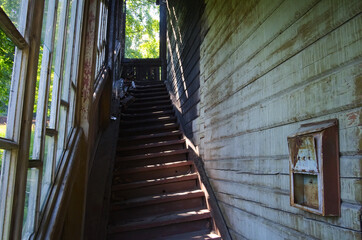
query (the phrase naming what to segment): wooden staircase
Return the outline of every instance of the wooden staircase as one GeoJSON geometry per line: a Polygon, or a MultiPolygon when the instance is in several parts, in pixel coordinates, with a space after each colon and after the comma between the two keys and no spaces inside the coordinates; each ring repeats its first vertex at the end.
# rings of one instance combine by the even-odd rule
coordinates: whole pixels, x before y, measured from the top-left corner
{"type": "Polygon", "coordinates": [[[193,161],[188,160],[188,151],[185,146],[185,141],[177,123],[172,105],[166,88],[163,83],[157,83],[145,82],[130,93],[137,99],[121,116],[120,134],[118,142],[117,153],[113,175],[111,203],[108,227],[108,239],[129,239],[133,240],[154,239],[160,240],[221,239],[214,231],[214,222],[205,198],[205,194],[201,189],[200,179],[193,161]]]}

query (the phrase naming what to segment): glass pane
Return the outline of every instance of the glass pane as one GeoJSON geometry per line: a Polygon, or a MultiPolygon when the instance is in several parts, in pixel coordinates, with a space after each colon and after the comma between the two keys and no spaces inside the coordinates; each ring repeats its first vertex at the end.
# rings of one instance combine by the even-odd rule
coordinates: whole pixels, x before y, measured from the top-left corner
{"type": "Polygon", "coordinates": [[[59,132],[57,142],[57,146],[57,166],[58,166],[63,152],[64,150],[64,145],[66,133],[67,112],[67,107],[63,106],[61,106],[60,109],[60,116],[58,130],[59,132]]]}
{"type": "Polygon", "coordinates": [[[62,98],[63,100],[68,102],[69,100],[69,91],[70,81],[71,71],[72,57],[73,51],[72,53],[74,36],[75,18],[76,17],[75,13],[76,7],[72,8],[73,4],[73,0],[70,0],[69,5],[69,11],[66,30],[67,37],[65,45],[64,65],[63,70],[62,92],[62,98]]]}
{"type": "Polygon", "coordinates": [[[46,199],[49,193],[50,188],[52,183],[53,173],[52,168],[53,170],[53,154],[52,154],[54,147],[54,137],[49,136],[45,136],[45,148],[43,166],[43,170],[42,175],[43,173],[42,180],[41,193],[40,208],[42,209],[44,205],[46,199]]]}
{"type": "Polygon", "coordinates": [[[128,0],[126,7],[126,21],[125,58],[159,58],[159,6],[155,5],[155,1],[133,0],[128,0]]]}
{"type": "Polygon", "coordinates": [[[25,19],[24,18],[25,13],[22,12],[23,8],[26,12],[27,6],[27,2],[29,1],[25,1],[22,4],[22,0],[0,0],[0,5],[1,7],[13,23],[18,29],[20,33],[23,33],[23,26],[22,26],[25,19]]]}
{"type": "Polygon", "coordinates": [[[38,121],[36,120],[37,116],[41,118],[43,117],[42,112],[44,111],[42,107],[44,103],[44,97],[42,97],[46,91],[46,85],[47,76],[46,72],[47,66],[48,55],[49,55],[47,47],[44,48],[45,36],[47,24],[46,26],[48,2],[48,0],[45,0],[43,20],[42,29],[40,49],[39,56],[37,72],[37,77],[35,97],[33,115],[33,120],[31,137],[30,150],[29,159],[40,159],[40,151],[41,139],[43,127],[42,124],[43,122],[40,118],[38,121]],[[46,51],[44,60],[43,61],[44,50],[46,51]],[[37,146],[34,146],[34,140],[36,137],[35,144],[37,146]],[[40,126],[35,127],[39,124],[40,126]],[[41,96],[39,100],[39,95],[41,96]],[[37,109],[39,105],[39,110],[37,109]],[[33,156],[33,152],[35,153],[33,156]]]}
{"type": "Polygon", "coordinates": [[[5,150],[1,149],[0,150],[0,178],[1,180],[2,172],[2,165],[5,153],[5,150]]]}
{"type": "Polygon", "coordinates": [[[52,73],[51,78],[52,82],[51,87],[51,97],[49,98],[50,108],[50,113],[49,127],[55,130],[56,121],[58,116],[57,112],[58,106],[58,97],[60,92],[59,89],[59,81],[61,81],[61,69],[63,60],[62,56],[63,46],[63,41],[65,33],[66,7],[66,0],[59,0],[58,4],[57,13],[57,17],[55,33],[54,46],[54,51],[52,66],[52,73]]]}
{"type": "Polygon", "coordinates": [[[25,197],[24,216],[23,220],[23,224],[22,239],[29,239],[30,235],[34,232],[34,226],[36,214],[36,203],[37,199],[39,170],[35,168],[33,168],[28,170],[25,197]]]}
{"type": "Polygon", "coordinates": [[[6,137],[6,131],[9,100],[11,84],[12,75],[14,59],[15,50],[15,46],[10,39],[6,36],[4,32],[0,28],[0,137],[6,137]]]}

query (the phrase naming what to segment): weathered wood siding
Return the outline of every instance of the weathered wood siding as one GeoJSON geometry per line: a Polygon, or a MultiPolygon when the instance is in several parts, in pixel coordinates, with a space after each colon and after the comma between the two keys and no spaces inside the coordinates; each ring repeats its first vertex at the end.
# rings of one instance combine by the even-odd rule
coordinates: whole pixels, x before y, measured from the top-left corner
{"type": "Polygon", "coordinates": [[[170,85],[171,93],[173,101],[177,107],[180,121],[182,121],[183,129],[188,138],[192,139],[195,131],[192,124],[199,115],[197,106],[200,100],[199,92],[200,82],[200,48],[202,39],[201,28],[201,19],[204,9],[204,3],[200,0],[169,0],[166,5],[168,22],[167,45],[167,66],[168,78],[170,85]]]}
{"type": "Polygon", "coordinates": [[[189,6],[189,1],[169,1],[168,60],[169,79],[173,85],[188,131],[192,131],[192,140],[199,146],[206,169],[231,233],[235,239],[361,239],[362,180],[362,133],[361,129],[362,111],[362,0],[268,0],[228,1],[206,0],[204,4],[199,3],[189,6]],[[295,132],[304,123],[326,120],[338,117],[340,142],[341,217],[322,217],[291,207],[289,203],[289,175],[287,136],[295,132]],[[204,10],[199,12],[200,6],[204,6],[204,10]]]}

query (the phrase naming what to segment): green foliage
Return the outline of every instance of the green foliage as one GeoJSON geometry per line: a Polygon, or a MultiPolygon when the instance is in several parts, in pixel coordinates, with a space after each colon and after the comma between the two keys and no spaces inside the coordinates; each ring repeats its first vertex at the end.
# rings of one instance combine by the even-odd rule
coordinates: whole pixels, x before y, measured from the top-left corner
{"type": "Polygon", "coordinates": [[[18,26],[18,21],[20,13],[20,5],[21,1],[19,0],[0,0],[0,6],[12,21],[17,28],[18,26]]]}
{"type": "Polygon", "coordinates": [[[127,58],[158,58],[159,54],[159,7],[156,5],[154,0],[128,0],[126,6],[127,10],[126,19],[126,36],[125,43],[126,47],[125,56],[127,58]]]}
{"type": "Polygon", "coordinates": [[[11,41],[6,35],[3,31],[0,30],[0,116],[6,116],[7,114],[7,108],[9,101],[10,88],[11,84],[11,80],[13,64],[15,48],[14,44],[11,41]]]}

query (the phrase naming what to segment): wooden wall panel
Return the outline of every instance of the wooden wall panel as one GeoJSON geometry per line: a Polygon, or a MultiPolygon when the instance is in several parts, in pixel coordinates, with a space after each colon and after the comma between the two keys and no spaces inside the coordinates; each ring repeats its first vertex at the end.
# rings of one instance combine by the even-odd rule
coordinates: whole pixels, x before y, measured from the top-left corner
{"type": "Polygon", "coordinates": [[[223,1],[211,0],[199,1],[194,5],[189,1],[169,1],[168,60],[169,80],[173,90],[175,104],[182,114],[184,127],[194,143],[198,146],[207,172],[227,222],[231,235],[237,239],[361,239],[362,183],[362,133],[361,129],[362,121],[362,2],[358,0],[308,0],[304,1],[282,0],[251,0],[245,1],[231,0],[223,1]],[[297,131],[301,124],[325,120],[338,118],[339,124],[341,203],[341,217],[322,217],[291,207],[289,203],[289,169],[287,137],[297,131]]]}
{"type": "Polygon", "coordinates": [[[167,59],[168,57],[168,82],[174,104],[178,107],[178,113],[181,124],[187,137],[192,139],[195,131],[191,123],[199,116],[197,106],[199,102],[200,70],[200,49],[202,38],[201,23],[201,19],[204,9],[204,4],[202,0],[194,1],[189,0],[184,1],[171,0],[167,2],[168,22],[168,32],[167,36],[168,50],[167,59]]]}

